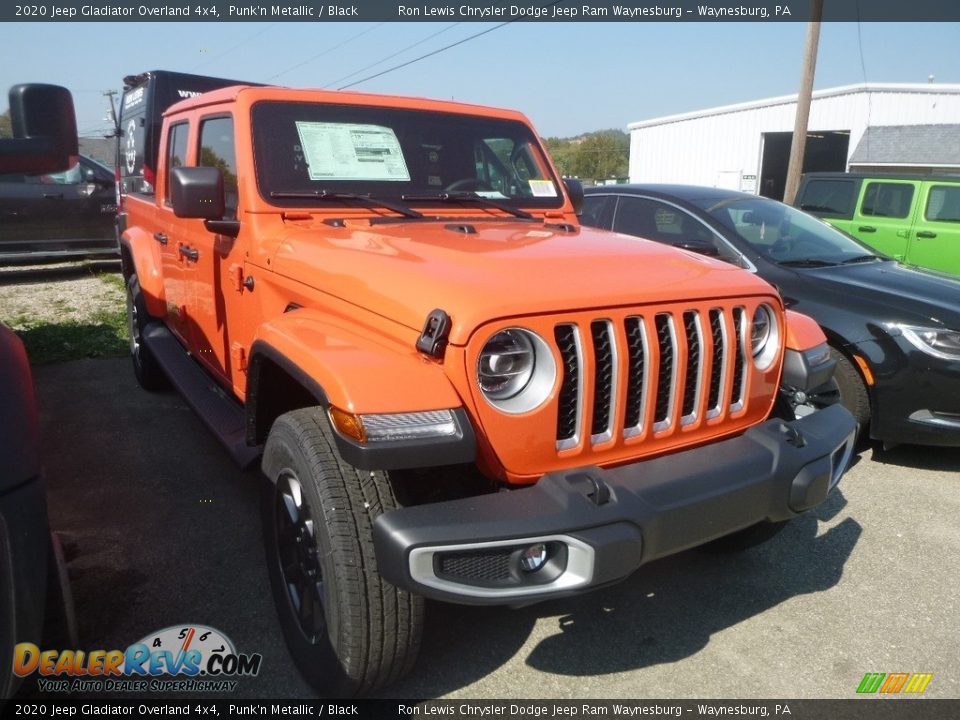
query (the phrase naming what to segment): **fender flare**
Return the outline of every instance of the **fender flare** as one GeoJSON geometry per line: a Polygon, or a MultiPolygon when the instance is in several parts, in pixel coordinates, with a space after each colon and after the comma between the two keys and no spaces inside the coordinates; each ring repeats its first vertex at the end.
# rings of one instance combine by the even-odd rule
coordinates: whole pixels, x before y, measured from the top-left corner
{"type": "Polygon", "coordinates": [[[400,344],[373,337],[345,326],[343,321],[312,309],[296,309],[259,327],[250,350],[247,371],[246,405],[248,443],[262,444],[276,413],[277,400],[264,393],[262,382],[266,365],[273,364],[303,390],[312,404],[324,407],[334,406],[349,413],[403,413],[436,410],[452,410],[458,429],[457,434],[448,437],[378,443],[379,447],[363,445],[334,433],[341,454],[350,464],[362,469],[389,469],[432,466],[472,462],[476,455],[476,438],[462,401],[439,364],[425,358],[412,349],[405,352],[400,344]]]}
{"type": "MultiPolygon", "coordinates": [[[[128,254],[130,266],[129,271],[137,275],[140,288],[149,314],[154,317],[164,317],[166,313],[166,302],[163,282],[162,263],[159,247],[148,232],[137,226],[126,230],[120,235],[121,255],[128,254]]],[[[125,280],[129,280],[129,275],[125,273],[125,280]]]]}
{"type": "Polygon", "coordinates": [[[827,342],[827,338],[824,332],[817,322],[807,315],[791,310],[786,310],[785,315],[786,330],[785,335],[785,349],[801,352],[812,349],[827,342]]]}

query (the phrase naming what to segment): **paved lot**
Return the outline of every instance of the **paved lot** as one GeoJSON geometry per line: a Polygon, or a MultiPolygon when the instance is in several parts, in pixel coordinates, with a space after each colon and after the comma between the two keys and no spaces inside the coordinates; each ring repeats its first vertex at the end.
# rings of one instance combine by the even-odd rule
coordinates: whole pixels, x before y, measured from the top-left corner
{"type": "MultiPolygon", "coordinates": [[[[383,696],[408,698],[449,697],[490,698],[851,697],[864,672],[934,672],[927,696],[960,698],[960,450],[899,448],[884,453],[866,449],[827,506],[798,520],[770,544],[735,557],[687,553],[652,564],[621,585],[581,597],[515,610],[430,604],[425,646],[413,677],[389,689],[383,696]]],[[[311,694],[287,658],[273,610],[261,547],[257,474],[240,474],[203,426],[175,394],[148,395],[136,387],[127,358],[42,366],[35,369],[54,527],[69,534],[75,554],[71,566],[84,650],[122,648],[151,632],[176,623],[205,623],[230,635],[240,651],[264,653],[263,672],[237,689],[247,697],[297,697],[311,694]]]]}

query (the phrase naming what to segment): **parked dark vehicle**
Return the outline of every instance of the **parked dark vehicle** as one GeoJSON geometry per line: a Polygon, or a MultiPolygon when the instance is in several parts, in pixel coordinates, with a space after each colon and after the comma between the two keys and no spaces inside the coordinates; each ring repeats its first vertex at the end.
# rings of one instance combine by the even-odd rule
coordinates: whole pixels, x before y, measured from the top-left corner
{"type": "Polygon", "coordinates": [[[41,174],[9,173],[0,175],[0,263],[44,262],[83,257],[119,257],[114,224],[116,213],[116,196],[114,171],[87,157],[78,156],[66,171],[41,174]]]}
{"type": "Polygon", "coordinates": [[[68,585],[58,542],[49,532],[45,487],[40,468],[38,420],[29,365],[22,341],[7,327],[0,323],[0,478],[0,704],[17,690],[18,679],[11,671],[15,645],[20,642],[40,642],[41,638],[57,636],[63,640],[76,642],[76,633],[68,585]],[[51,633],[52,625],[59,629],[51,633]]]}
{"type": "MultiPolygon", "coordinates": [[[[39,641],[45,631],[48,638],[62,640],[71,648],[79,645],[67,578],[57,540],[49,531],[46,498],[40,463],[38,419],[30,369],[22,341],[7,327],[0,323],[0,705],[17,690],[18,680],[12,671],[14,645],[23,641],[39,641]]],[[[69,165],[70,157],[77,153],[76,128],[72,97],[64,87],[40,84],[21,84],[10,89],[9,98],[14,137],[0,140],[0,172],[58,172],[69,165]]]]}
{"type": "MultiPolygon", "coordinates": [[[[674,185],[622,185],[587,188],[582,223],[654,240],[708,255],[751,269],[779,289],[787,306],[817,319],[827,336],[837,364],[839,399],[869,431],[869,436],[888,444],[911,443],[960,447],[960,282],[947,274],[908,268],[808,214],[767,198],[722,189],[674,185]]],[[[837,400],[830,391],[791,398],[798,406],[821,406],[837,400]]]]}

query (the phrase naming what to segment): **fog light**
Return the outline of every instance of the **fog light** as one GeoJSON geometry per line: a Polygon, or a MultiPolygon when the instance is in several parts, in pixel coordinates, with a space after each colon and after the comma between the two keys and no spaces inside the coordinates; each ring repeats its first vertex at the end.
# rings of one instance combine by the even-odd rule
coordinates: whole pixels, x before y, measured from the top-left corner
{"type": "Polygon", "coordinates": [[[543,543],[536,543],[523,550],[520,556],[520,563],[523,570],[530,573],[535,572],[543,567],[547,559],[547,546],[543,543]]]}

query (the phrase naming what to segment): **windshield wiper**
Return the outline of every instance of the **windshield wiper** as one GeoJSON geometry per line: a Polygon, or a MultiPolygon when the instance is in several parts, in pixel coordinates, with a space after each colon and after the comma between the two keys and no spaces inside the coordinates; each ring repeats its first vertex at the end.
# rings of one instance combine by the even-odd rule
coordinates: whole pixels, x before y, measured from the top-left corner
{"type": "Polygon", "coordinates": [[[324,190],[316,191],[272,191],[269,197],[280,199],[294,199],[332,201],[357,201],[371,207],[379,207],[391,210],[411,219],[417,219],[424,218],[423,214],[404,205],[375,197],[368,194],[364,195],[345,192],[337,192],[324,190]]]}
{"type": "Polygon", "coordinates": [[[778,265],[786,267],[828,267],[835,266],[839,263],[816,258],[804,258],[802,259],[789,260],[777,262],[778,265]]]}
{"type": "Polygon", "coordinates": [[[460,192],[445,192],[433,194],[422,194],[402,195],[401,199],[410,202],[425,202],[436,201],[444,203],[461,202],[472,203],[500,210],[522,219],[533,219],[532,215],[524,211],[479,195],[473,192],[462,191],[460,192]]]}
{"type": "Polygon", "coordinates": [[[863,254],[846,259],[840,262],[841,265],[854,264],[881,260],[884,259],[876,255],[868,254],[863,254]]]}

